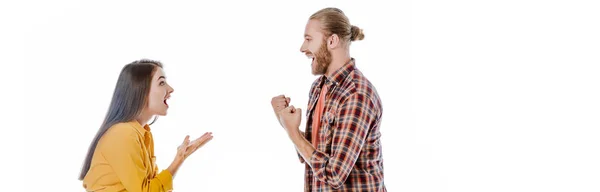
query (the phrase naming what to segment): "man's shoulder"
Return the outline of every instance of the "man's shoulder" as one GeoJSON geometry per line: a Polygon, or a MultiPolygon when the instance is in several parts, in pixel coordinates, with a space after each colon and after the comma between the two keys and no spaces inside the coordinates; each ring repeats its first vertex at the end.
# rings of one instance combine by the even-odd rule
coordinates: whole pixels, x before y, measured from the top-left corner
{"type": "Polygon", "coordinates": [[[354,96],[359,96],[364,98],[369,101],[373,104],[375,108],[381,108],[381,102],[377,91],[375,87],[367,77],[359,70],[355,69],[349,74],[347,78],[341,86],[345,91],[346,98],[354,96]]]}
{"type": "Polygon", "coordinates": [[[371,82],[360,70],[356,69],[355,68],[348,76],[346,80],[342,85],[342,87],[350,92],[350,94],[363,94],[366,96],[378,95],[374,85],[371,82]]]}

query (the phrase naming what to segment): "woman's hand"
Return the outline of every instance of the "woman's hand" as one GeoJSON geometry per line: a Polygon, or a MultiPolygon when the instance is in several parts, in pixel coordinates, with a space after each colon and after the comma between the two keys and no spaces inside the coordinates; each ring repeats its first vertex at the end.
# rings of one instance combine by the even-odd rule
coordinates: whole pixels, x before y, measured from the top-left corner
{"type": "Polygon", "coordinates": [[[205,145],[208,142],[213,139],[212,132],[207,132],[200,137],[192,141],[189,140],[189,135],[185,137],[184,141],[183,142],[177,149],[177,153],[175,158],[171,165],[168,169],[171,174],[174,176],[178,169],[185,160],[186,159],[198,149],[205,145]]]}
{"type": "Polygon", "coordinates": [[[213,137],[211,132],[207,132],[200,137],[190,142],[189,140],[189,136],[186,136],[183,143],[178,147],[177,156],[176,158],[180,158],[180,159],[184,160],[197,150],[203,146],[213,138],[213,137]]]}

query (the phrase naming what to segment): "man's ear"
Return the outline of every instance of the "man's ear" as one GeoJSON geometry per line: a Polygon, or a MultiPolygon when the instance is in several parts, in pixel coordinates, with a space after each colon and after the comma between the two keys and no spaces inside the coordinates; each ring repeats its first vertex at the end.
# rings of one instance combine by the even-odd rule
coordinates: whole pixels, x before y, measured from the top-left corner
{"type": "Polygon", "coordinates": [[[340,42],[339,36],[336,34],[334,34],[330,36],[327,41],[327,46],[331,49],[333,49],[339,46],[340,42]]]}

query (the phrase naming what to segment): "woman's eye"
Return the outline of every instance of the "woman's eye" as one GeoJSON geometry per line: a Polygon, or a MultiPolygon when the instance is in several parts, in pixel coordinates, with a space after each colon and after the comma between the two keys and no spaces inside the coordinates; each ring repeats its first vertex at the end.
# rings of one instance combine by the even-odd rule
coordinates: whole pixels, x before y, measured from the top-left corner
{"type": "Polygon", "coordinates": [[[162,81],[158,84],[160,85],[164,85],[165,83],[166,82],[162,81]]]}

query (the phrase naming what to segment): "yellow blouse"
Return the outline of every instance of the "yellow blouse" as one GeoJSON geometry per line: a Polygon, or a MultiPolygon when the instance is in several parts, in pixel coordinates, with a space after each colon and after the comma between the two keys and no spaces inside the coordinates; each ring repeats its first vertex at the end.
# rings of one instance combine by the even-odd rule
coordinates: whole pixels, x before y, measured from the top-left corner
{"type": "Polygon", "coordinates": [[[99,141],[94,153],[89,171],[83,180],[83,185],[86,191],[118,191],[141,192],[158,192],[169,191],[173,189],[172,183],[173,179],[171,174],[167,169],[157,174],[158,170],[154,153],[154,147],[153,138],[148,125],[142,127],[136,120],[125,123],[119,123],[112,126],[102,137],[99,141]]]}

